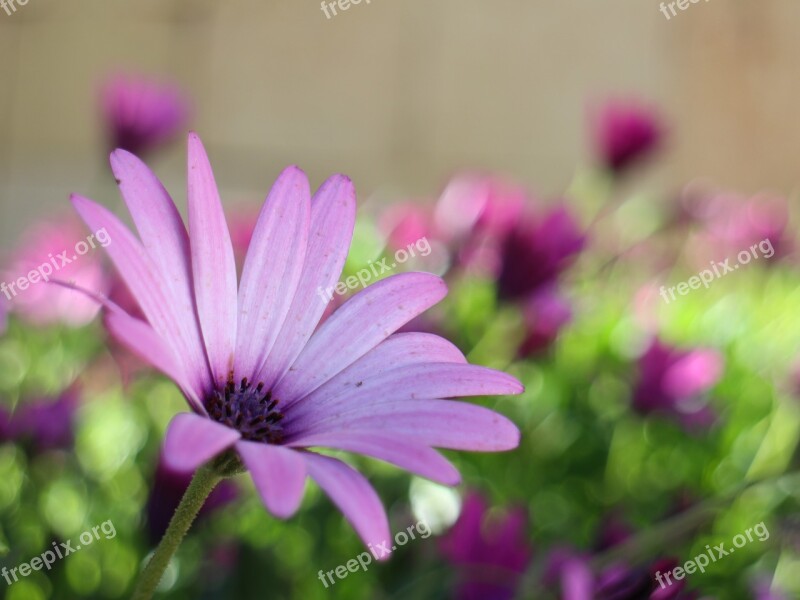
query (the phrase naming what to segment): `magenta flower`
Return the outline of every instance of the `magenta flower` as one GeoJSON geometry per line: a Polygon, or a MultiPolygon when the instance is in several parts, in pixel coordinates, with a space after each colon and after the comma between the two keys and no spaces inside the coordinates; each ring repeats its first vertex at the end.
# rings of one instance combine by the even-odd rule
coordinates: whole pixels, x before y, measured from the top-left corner
{"type": "Polygon", "coordinates": [[[678,562],[672,559],[659,559],[643,567],[633,567],[623,564],[612,565],[598,574],[592,572],[588,558],[568,549],[562,549],[552,554],[547,567],[545,579],[552,588],[561,590],[561,600],[695,600],[696,594],[686,591],[686,580],[667,579],[663,576],[677,566],[678,562]]]}
{"type": "Polygon", "coordinates": [[[100,94],[100,106],[111,148],[121,148],[137,154],[145,154],[174,139],[187,124],[189,110],[187,101],[176,85],[155,81],[141,75],[128,75],[118,74],[113,76],[102,86],[100,94]]]}
{"type": "Polygon", "coordinates": [[[440,548],[445,557],[460,570],[460,583],[455,597],[461,600],[505,600],[513,598],[521,578],[532,556],[532,550],[526,539],[527,515],[523,509],[512,509],[487,526],[489,507],[484,499],[476,493],[471,493],[466,496],[459,519],[440,542],[440,548]]]}
{"type": "Polygon", "coordinates": [[[705,226],[700,236],[702,261],[706,263],[711,259],[719,259],[723,251],[733,257],[741,252],[752,252],[751,261],[755,256],[760,261],[776,261],[792,253],[794,249],[794,241],[789,233],[790,213],[789,203],[785,197],[762,193],[749,198],[737,194],[716,192],[708,194],[695,204],[693,216],[705,226]]]}
{"type": "Polygon", "coordinates": [[[564,204],[559,204],[546,211],[528,215],[518,221],[505,239],[502,249],[502,261],[498,279],[498,290],[501,297],[514,300],[524,298],[556,282],[559,276],[574,260],[576,256],[584,247],[585,237],[575,218],[564,204]]]}
{"type": "Polygon", "coordinates": [[[80,404],[80,391],[74,386],[62,392],[57,398],[39,398],[21,403],[11,412],[0,406],[0,442],[10,441],[27,444],[36,451],[41,451],[70,448],[74,440],[73,424],[75,412],[80,404]]]}
{"type": "Polygon", "coordinates": [[[451,249],[454,264],[476,272],[496,276],[500,268],[502,245],[509,233],[522,216],[528,196],[527,192],[519,186],[493,176],[473,174],[461,174],[449,182],[437,203],[434,213],[434,224],[437,232],[448,244],[451,249]]]}
{"type": "Polygon", "coordinates": [[[660,413],[672,416],[685,426],[706,426],[712,423],[714,419],[713,413],[704,400],[705,395],[717,382],[721,376],[723,368],[723,359],[716,351],[709,349],[680,350],[655,339],[638,361],[639,371],[639,379],[633,394],[633,407],[642,414],[660,413]]]}
{"type": "Polygon", "coordinates": [[[239,273],[243,264],[255,229],[258,217],[258,206],[241,206],[232,211],[228,219],[228,223],[234,255],[239,273]]]}
{"type": "Polygon", "coordinates": [[[171,198],[153,173],[132,154],[118,149],[111,157],[112,168],[139,234],[139,240],[111,212],[84,197],[72,196],[74,207],[91,228],[106,227],[114,242],[105,249],[147,318],[139,321],[111,305],[107,324],[117,338],[179,384],[192,411],[175,416],[164,441],[164,458],[171,468],[191,472],[226,451],[234,451],[249,472],[268,511],[281,518],[289,518],[300,506],[307,475],[318,483],[368,544],[390,539],[385,509],[365,477],[340,460],[311,451],[314,446],[368,455],[444,484],[457,484],[460,473],[432,447],[499,452],[517,447],[520,432],[508,419],[485,408],[453,400],[459,396],[517,394],[523,389],[512,376],[470,364],[451,343],[428,333],[392,333],[443,298],[447,289],[439,277],[422,273],[403,273],[384,279],[350,298],[317,329],[327,303],[315,291],[336,284],[347,255],[355,218],[355,193],[350,179],[335,174],[311,197],[307,178],[299,168],[289,167],[280,175],[261,210],[238,283],[233,248],[211,167],[199,137],[190,133],[188,157],[188,232],[171,198]]]}
{"type": "Polygon", "coordinates": [[[573,312],[569,301],[562,296],[554,286],[549,286],[544,289],[533,294],[525,300],[523,307],[523,315],[525,330],[525,336],[517,353],[524,358],[532,356],[550,346],[555,340],[563,327],[572,320],[573,312]]]}
{"type": "Polygon", "coordinates": [[[621,174],[653,153],[662,142],[664,131],[659,118],[652,109],[634,101],[609,101],[594,112],[590,117],[591,134],[596,158],[605,167],[616,174],[621,174]]]}
{"type": "Polygon", "coordinates": [[[755,600],[788,600],[789,596],[775,586],[771,585],[768,579],[764,579],[757,581],[753,587],[753,592],[755,600]]]}
{"type": "Polygon", "coordinates": [[[393,250],[402,249],[414,244],[419,240],[424,238],[432,240],[439,236],[433,223],[431,214],[425,207],[410,203],[404,203],[391,206],[381,217],[380,226],[386,236],[388,247],[393,250]]]}
{"type": "MultiPolygon", "coordinates": [[[[38,222],[22,234],[22,239],[0,272],[2,297],[8,311],[35,325],[48,325],[59,323],[74,327],[83,326],[92,320],[100,310],[96,302],[63,288],[47,284],[48,280],[57,279],[71,282],[79,287],[95,290],[100,293],[107,293],[109,282],[97,251],[102,245],[92,237],[91,244],[86,241],[90,235],[72,215],[63,215],[56,219],[38,222]]],[[[110,240],[101,235],[104,244],[110,240]]]]}

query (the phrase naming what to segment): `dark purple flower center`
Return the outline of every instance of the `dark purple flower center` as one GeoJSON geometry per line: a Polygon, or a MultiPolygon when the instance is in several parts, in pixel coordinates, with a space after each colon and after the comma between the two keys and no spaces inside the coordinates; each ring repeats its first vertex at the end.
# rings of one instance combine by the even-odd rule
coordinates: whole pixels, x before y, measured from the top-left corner
{"type": "Polygon", "coordinates": [[[279,443],[282,438],[282,428],[280,423],[284,415],[277,409],[278,399],[273,399],[271,391],[264,392],[263,382],[253,387],[245,377],[237,387],[231,375],[226,386],[221,390],[215,390],[208,401],[206,408],[211,419],[240,432],[243,439],[268,443],[279,443]]]}

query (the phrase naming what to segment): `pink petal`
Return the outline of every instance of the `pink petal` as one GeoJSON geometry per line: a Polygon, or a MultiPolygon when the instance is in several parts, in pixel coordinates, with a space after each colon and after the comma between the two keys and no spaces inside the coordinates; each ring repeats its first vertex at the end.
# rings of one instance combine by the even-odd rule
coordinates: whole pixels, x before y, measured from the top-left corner
{"type": "Polygon", "coordinates": [[[293,441],[291,445],[295,447],[310,447],[317,446],[337,449],[373,457],[388,462],[408,471],[446,485],[457,485],[460,481],[460,475],[457,469],[439,453],[427,446],[364,431],[349,431],[345,433],[332,433],[304,436],[293,441]]]}
{"type": "Polygon", "coordinates": [[[233,446],[240,437],[239,432],[207,418],[190,413],[182,413],[175,416],[169,424],[164,441],[164,459],[168,466],[174,470],[188,472],[193,471],[225,450],[233,446]]]}
{"type": "Polygon", "coordinates": [[[409,332],[393,334],[341,372],[319,387],[306,397],[293,403],[285,403],[284,408],[296,403],[299,410],[307,404],[314,405],[340,397],[357,387],[361,387],[365,381],[378,376],[387,371],[407,366],[423,363],[466,363],[466,359],[458,348],[445,339],[430,333],[409,332]]]}
{"type": "Polygon", "coordinates": [[[446,285],[438,276],[422,273],[402,273],[382,280],[360,292],[339,308],[320,328],[312,337],[290,369],[275,387],[275,396],[285,403],[290,403],[308,394],[350,365],[403,325],[442,299],[446,294],[446,285]]]}
{"type": "Polygon", "coordinates": [[[323,299],[325,290],[336,284],[346,259],[353,231],[355,218],[355,191],[352,183],[346,176],[336,175],[326,181],[312,199],[309,237],[304,266],[294,299],[281,331],[254,381],[263,382],[268,389],[282,376],[297,357],[313,333],[327,306],[327,301],[323,299]]]}
{"type": "Polygon", "coordinates": [[[232,244],[213,173],[207,155],[200,139],[194,132],[189,137],[188,164],[188,195],[189,223],[191,234],[191,253],[196,303],[209,363],[217,385],[224,385],[233,366],[237,321],[237,274],[232,244]]]}
{"type": "Polygon", "coordinates": [[[292,424],[315,421],[343,409],[374,406],[378,404],[403,402],[413,400],[499,395],[513,395],[523,392],[523,386],[510,375],[478,365],[442,363],[417,363],[398,367],[371,375],[366,371],[362,372],[364,379],[343,378],[342,382],[327,394],[313,394],[306,399],[293,405],[290,413],[292,424]]]}
{"type": "Polygon", "coordinates": [[[303,267],[308,240],[310,213],[310,194],[308,181],[304,173],[296,167],[288,167],[279,177],[269,194],[259,216],[245,260],[239,293],[239,317],[235,359],[236,380],[245,377],[252,379],[270,351],[280,331],[295,294],[303,267]]]}
{"type": "MultiPolygon", "coordinates": [[[[303,453],[309,474],[325,492],[342,512],[364,542],[377,548],[381,544],[391,544],[389,525],[384,508],[374,489],[364,477],[351,467],[336,459],[312,453],[303,453]]],[[[378,560],[388,558],[378,550],[378,560]]]]}
{"type": "Polygon", "coordinates": [[[195,411],[205,414],[201,401],[193,392],[191,388],[186,382],[182,367],[150,325],[119,310],[107,312],[104,322],[111,334],[138,356],[171,379],[181,388],[195,411]]]}
{"type": "Polygon", "coordinates": [[[299,452],[276,445],[245,441],[238,441],[235,447],[249,471],[259,493],[268,510],[277,517],[284,519],[291,517],[299,507],[303,496],[306,474],[306,464],[299,452]]]}
{"type": "Polygon", "coordinates": [[[71,199],[77,211],[89,227],[95,231],[105,228],[111,240],[106,250],[120,275],[156,332],[169,348],[174,356],[186,361],[187,367],[185,371],[186,378],[195,396],[203,397],[210,384],[210,376],[202,347],[197,347],[197,341],[188,324],[191,318],[180,314],[166,283],[144,249],[127,228],[107,209],[83,197],[73,195],[71,199]],[[202,356],[202,364],[198,364],[200,359],[192,360],[196,356],[202,356]]]}
{"type": "Polygon", "coordinates": [[[411,400],[404,402],[373,404],[348,410],[339,411],[316,422],[300,427],[295,426],[285,429],[286,444],[294,444],[296,440],[322,433],[344,433],[367,430],[379,435],[384,435],[441,448],[489,452],[509,450],[518,446],[520,433],[517,427],[507,418],[484,407],[463,402],[446,400],[411,400]]]}
{"type": "MultiPolygon", "coordinates": [[[[133,219],[144,247],[166,289],[164,294],[171,298],[172,312],[186,344],[180,358],[190,364],[190,370],[204,375],[207,380],[207,364],[194,303],[188,237],[183,221],[174,203],[163,185],[147,166],[135,156],[124,150],[117,150],[110,155],[112,170],[119,183],[120,191],[133,219]]],[[[116,242],[112,235],[111,246],[116,242]]]]}

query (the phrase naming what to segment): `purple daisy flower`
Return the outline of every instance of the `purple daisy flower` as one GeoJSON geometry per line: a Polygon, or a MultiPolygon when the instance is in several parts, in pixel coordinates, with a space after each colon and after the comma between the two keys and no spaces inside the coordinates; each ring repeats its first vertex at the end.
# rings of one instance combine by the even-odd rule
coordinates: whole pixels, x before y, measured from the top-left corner
{"type": "Polygon", "coordinates": [[[171,84],[158,82],[139,75],[128,75],[118,74],[113,76],[102,86],[100,94],[100,108],[104,119],[111,148],[121,148],[137,154],[144,154],[172,140],[185,125],[188,119],[188,102],[178,88],[171,84]]]}
{"type": "Polygon", "coordinates": [[[487,451],[510,450],[518,445],[519,431],[510,420],[486,408],[453,400],[464,396],[518,394],[523,388],[514,377],[469,363],[450,342],[429,333],[392,333],[443,298],[447,288],[441,278],[425,273],[403,273],[384,279],[353,296],[317,328],[326,306],[315,290],[336,284],[347,255],[355,221],[355,191],[349,178],[335,174],[311,197],[307,176],[297,167],[286,168],[276,181],[259,215],[238,284],[233,248],[211,167],[199,136],[190,133],[188,156],[188,232],[173,202],[161,183],[139,159],[122,149],[111,154],[111,165],[139,234],[139,240],[107,209],[81,196],[72,196],[74,207],[91,228],[106,227],[113,242],[105,249],[147,319],[139,320],[110,305],[106,324],[119,340],[179,384],[192,411],[174,417],[164,441],[164,458],[171,468],[189,472],[227,451],[234,451],[249,472],[268,511],[283,519],[297,512],[308,475],[326,492],[366,543],[380,543],[390,538],[387,517],[377,494],[362,475],[340,460],[308,450],[313,447],[330,448],[372,456],[443,484],[458,484],[461,475],[435,448],[487,451]]]}

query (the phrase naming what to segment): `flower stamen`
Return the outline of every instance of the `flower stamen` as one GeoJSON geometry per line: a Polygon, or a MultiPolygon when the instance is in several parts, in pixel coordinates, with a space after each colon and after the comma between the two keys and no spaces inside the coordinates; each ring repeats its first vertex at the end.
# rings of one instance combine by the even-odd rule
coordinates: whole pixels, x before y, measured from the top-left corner
{"type": "Polygon", "coordinates": [[[245,376],[237,387],[232,373],[230,373],[224,389],[214,391],[208,401],[206,407],[210,418],[241,433],[243,439],[275,444],[282,440],[282,428],[279,424],[284,415],[277,409],[278,399],[272,397],[271,390],[263,394],[264,386],[261,382],[254,387],[245,376]]]}

